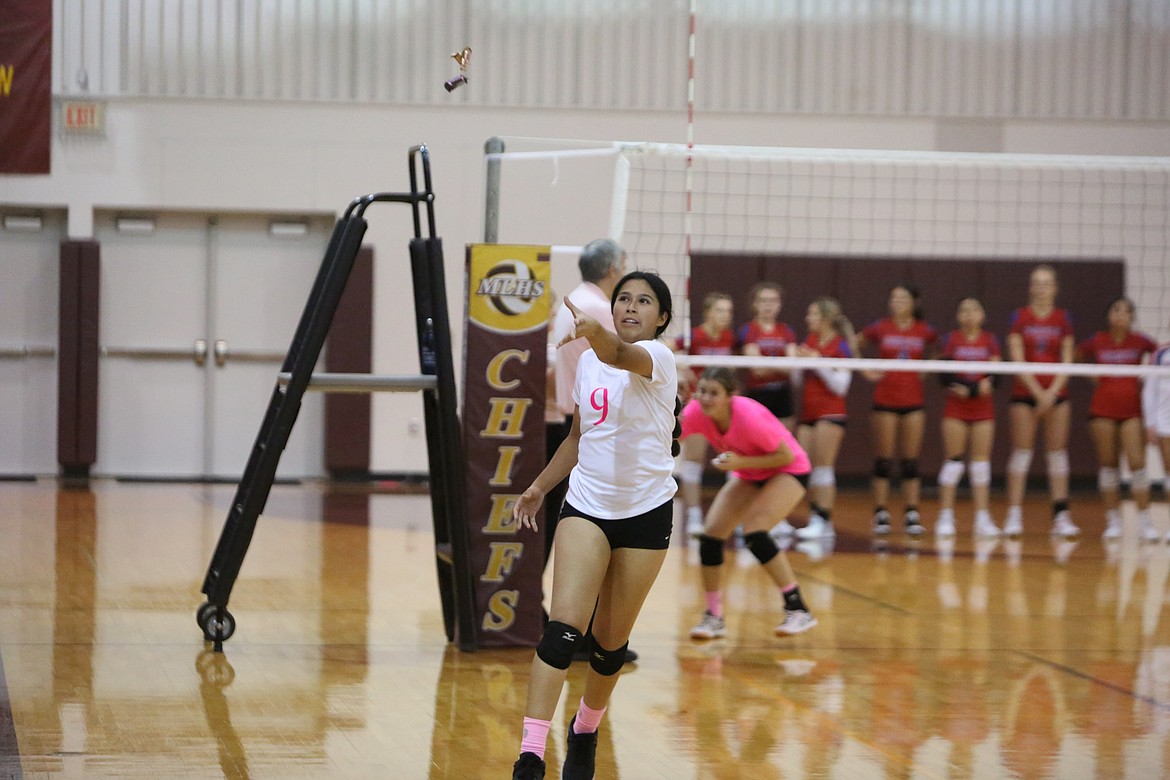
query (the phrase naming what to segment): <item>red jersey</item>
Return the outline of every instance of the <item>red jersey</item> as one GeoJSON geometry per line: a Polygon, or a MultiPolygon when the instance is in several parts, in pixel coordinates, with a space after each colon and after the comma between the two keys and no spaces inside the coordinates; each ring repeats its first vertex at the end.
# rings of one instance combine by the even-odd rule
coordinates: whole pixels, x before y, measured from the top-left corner
{"type": "MultiPolygon", "coordinates": [[[[733,355],[735,346],[734,335],[730,328],[724,330],[715,338],[710,337],[701,326],[693,329],[691,336],[691,344],[687,354],[694,355],[733,355]]],[[[691,365],[690,369],[694,372],[696,379],[702,374],[705,366],[691,365]]],[[[677,344],[677,349],[683,349],[683,344],[680,337],[677,344]]]]}
{"type": "MultiPolygon", "coordinates": [[[[995,335],[985,330],[980,330],[973,338],[969,338],[960,330],[954,330],[944,337],[940,358],[962,361],[987,361],[1001,356],[1000,345],[995,335]]],[[[963,398],[948,391],[945,395],[943,417],[972,422],[994,419],[994,394],[963,398]]],[[[960,381],[966,383],[979,382],[990,374],[963,372],[955,375],[960,381]]]]}
{"type": "MultiPolygon", "coordinates": [[[[797,341],[796,335],[787,324],[776,322],[770,332],[765,332],[756,320],[752,320],[739,328],[737,336],[740,348],[748,344],[756,344],[762,356],[786,356],[787,347],[797,341]]],[[[760,376],[750,369],[747,373],[746,386],[748,390],[780,387],[787,384],[789,376],[787,371],[771,370],[766,374],[760,376]]]]}
{"type": "MultiPolygon", "coordinates": [[[[1012,313],[1008,335],[1017,334],[1023,338],[1025,362],[1056,363],[1062,362],[1061,347],[1063,340],[1074,335],[1071,315],[1064,309],[1056,308],[1045,317],[1038,317],[1030,307],[1023,307],[1012,313]]],[[[1014,382],[1012,396],[1013,400],[1032,398],[1021,380],[1017,377],[1014,382]]],[[[1041,386],[1045,388],[1051,385],[1055,377],[1051,375],[1038,375],[1034,377],[1041,386]]],[[[1067,399],[1067,382],[1059,397],[1067,399]]]]}
{"type": "MultiPolygon", "coordinates": [[[[846,417],[846,398],[832,392],[815,369],[806,369],[804,372],[802,405],[800,419],[800,424],[811,424],[820,418],[835,417],[842,419],[846,417]]],[[[847,341],[841,336],[837,336],[827,344],[821,344],[817,335],[810,335],[803,344],[818,351],[822,357],[835,358],[851,358],[852,353],[847,341]]]]}
{"type": "MultiPolygon", "coordinates": [[[[1100,376],[1097,380],[1089,411],[1091,417],[1100,417],[1117,420],[1125,420],[1141,416],[1141,385],[1138,377],[1120,377],[1100,376]]],[[[1119,343],[1108,332],[1102,331],[1081,343],[1079,350],[1083,360],[1100,364],[1127,365],[1141,365],[1145,356],[1156,351],[1157,345],[1143,333],[1131,332],[1119,343]]]]}
{"type": "MultiPolygon", "coordinates": [[[[867,341],[876,345],[879,359],[923,359],[928,345],[934,344],[937,340],[937,332],[922,320],[915,320],[905,329],[899,328],[891,318],[887,317],[866,327],[862,334],[867,341]]],[[[921,376],[916,372],[891,371],[885,373],[874,388],[873,403],[874,407],[901,408],[923,407],[925,401],[921,376]]]]}

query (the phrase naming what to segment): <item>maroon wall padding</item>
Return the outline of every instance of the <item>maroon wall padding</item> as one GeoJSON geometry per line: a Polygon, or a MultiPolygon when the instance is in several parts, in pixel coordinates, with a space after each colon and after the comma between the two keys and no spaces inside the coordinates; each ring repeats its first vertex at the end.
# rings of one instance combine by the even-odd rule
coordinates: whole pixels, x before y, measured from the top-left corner
{"type": "MultiPolygon", "coordinates": [[[[887,300],[890,288],[905,280],[921,290],[926,319],[942,335],[955,327],[954,315],[959,298],[973,294],[982,301],[987,313],[986,328],[997,335],[1006,354],[1006,338],[1011,312],[1027,303],[1028,278],[1038,260],[955,258],[916,259],[877,257],[738,255],[700,253],[693,255],[690,297],[693,325],[701,322],[701,301],[708,292],[719,290],[733,296],[736,328],[751,318],[750,287],[762,279],[781,283],[785,291],[780,319],[790,325],[802,340],[808,335],[804,319],[809,304],[818,296],[829,295],[841,301],[845,313],[858,331],[888,314],[887,300]]],[[[1107,305],[1125,293],[1125,273],[1123,260],[1044,261],[1056,267],[1060,286],[1058,305],[1072,312],[1078,342],[1104,327],[1107,305]]],[[[839,475],[867,477],[873,468],[868,417],[873,385],[856,374],[848,396],[849,423],[837,466],[839,475]]],[[[1085,422],[1093,384],[1086,378],[1071,379],[1072,424],[1069,446],[1071,471],[1075,477],[1092,477],[1096,472],[1095,452],[1085,422]]],[[[921,473],[931,480],[942,460],[940,425],[942,398],[936,374],[927,374],[927,425],[921,457],[921,473]]],[[[992,461],[995,474],[1002,475],[1010,449],[1007,409],[1011,380],[1005,376],[997,388],[997,429],[992,461]]],[[[1040,477],[1046,472],[1043,436],[1038,434],[1031,475],[1040,477]]]]}
{"type": "MultiPolygon", "coordinates": [[[[325,353],[325,371],[332,373],[370,373],[372,364],[373,297],[373,252],[371,247],[361,247],[358,253],[327,337],[325,353]]],[[[370,464],[371,424],[371,395],[367,393],[331,393],[326,395],[325,408],[324,464],[330,475],[336,478],[368,476],[370,464]]]]}
{"type": "Polygon", "coordinates": [[[60,285],[58,365],[58,461],[66,476],[84,476],[97,458],[100,248],[95,241],[62,241],[60,255],[60,285]]]}

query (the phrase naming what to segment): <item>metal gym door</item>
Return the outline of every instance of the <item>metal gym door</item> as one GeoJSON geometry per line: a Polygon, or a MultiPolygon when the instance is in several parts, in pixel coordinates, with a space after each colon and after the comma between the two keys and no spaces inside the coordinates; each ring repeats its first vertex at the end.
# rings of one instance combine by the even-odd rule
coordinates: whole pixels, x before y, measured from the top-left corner
{"type": "MultiPolygon", "coordinates": [[[[162,214],[146,219],[125,219],[111,214],[97,216],[94,229],[101,246],[101,343],[97,474],[129,477],[239,480],[281,364],[328,241],[330,218],[274,222],[267,217],[243,215],[221,216],[162,214]]],[[[307,398],[280,464],[279,478],[315,477],[322,474],[323,398],[307,398]]]]}
{"type": "Polygon", "coordinates": [[[0,225],[0,476],[54,475],[57,470],[57,361],[60,245],[64,228],[64,213],[49,210],[35,216],[6,215],[0,225]]]}

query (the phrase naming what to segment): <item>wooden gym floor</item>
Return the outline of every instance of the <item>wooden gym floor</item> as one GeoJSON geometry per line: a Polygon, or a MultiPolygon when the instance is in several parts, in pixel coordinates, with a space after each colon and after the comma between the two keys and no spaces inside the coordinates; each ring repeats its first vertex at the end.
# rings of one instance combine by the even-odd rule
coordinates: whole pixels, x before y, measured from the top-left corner
{"type": "MultiPolygon", "coordinates": [[[[192,615],[235,486],[93,482],[88,489],[64,489],[54,481],[0,483],[0,778],[84,777],[297,778],[505,778],[517,752],[530,649],[461,653],[444,642],[433,567],[428,497],[318,485],[275,487],[230,603],[240,627],[219,656],[206,647],[192,615]]],[[[601,731],[598,778],[1146,778],[1170,775],[1170,625],[1163,623],[1170,545],[1138,543],[1127,506],[1127,537],[1109,548],[1100,539],[1103,521],[1093,493],[1074,496],[1073,510],[1085,533],[1077,544],[1054,544],[1047,535],[1048,512],[1038,495],[1027,509],[1029,532],[1019,541],[973,545],[965,505],[953,549],[940,549],[932,535],[915,546],[896,532],[882,548],[868,535],[868,496],[846,492],[838,506],[835,547],[808,546],[788,553],[821,625],[794,639],[773,636],[782,601],[744,550],[729,555],[728,638],[702,645],[687,638],[702,609],[696,549],[678,534],[630,644],[642,657],[624,673],[601,731]]],[[[574,664],[549,743],[550,777],[558,777],[565,727],[580,694],[584,669],[574,664]]],[[[1165,502],[1153,515],[1161,530],[1170,525],[1165,502]]]]}

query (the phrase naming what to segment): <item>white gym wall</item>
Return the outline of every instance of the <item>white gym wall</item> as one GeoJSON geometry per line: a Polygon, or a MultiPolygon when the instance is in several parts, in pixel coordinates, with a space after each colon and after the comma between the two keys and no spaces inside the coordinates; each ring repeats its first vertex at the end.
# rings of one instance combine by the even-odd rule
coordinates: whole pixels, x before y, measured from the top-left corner
{"type": "MultiPolygon", "coordinates": [[[[106,101],[104,136],[54,136],[51,176],[0,176],[0,209],[63,209],[70,239],[92,238],[95,211],[336,215],[355,195],[408,189],[406,148],[423,141],[432,152],[438,233],[444,238],[450,301],[461,302],[463,245],[483,239],[483,143],[489,136],[685,141],[687,4],[672,0],[578,3],[351,2],[235,2],[54,0],[54,96],[106,101]],[[468,85],[448,94],[441,83],[458,71],[449,54],[469,44],[474,49],[468,85]]],[[[706,144],[1170,156],[1170,9],[1159,0],[1060,3],[1011,0],[984,3],[716,1],[699,2],[695,139],[706,144]],[[912,40],[920,56],[907,73],[904,43],[912,40]]],[[[406,245],[411,229],[407,208],[375,205],[367,213],[376,259],[374,371],[409,374],[416,370],[406,245]]],[[[610,193],[610,182],[587,177],[577,192],[570,171],[561,171],[565,218],[539,224],[506,224],[500,241],[575,245],[609,232],[609,202],[596,203],[594,189],[610,193]]],[[[426,471],[425,446],[408,428],[421,414],[421,402],[410,395],[375,396],[372,468],[376,471],[426,471]]],[[[0,283],[0,308],[34,306],[0,283]]],[[[533,186],[548,187],[550,170],[533,165],[533,186]]],[[[54,246],[59,236],[46,230],[42,241],[54,246]]],[[[0,254],[12,239],[0,229],[0,254]]]]}

